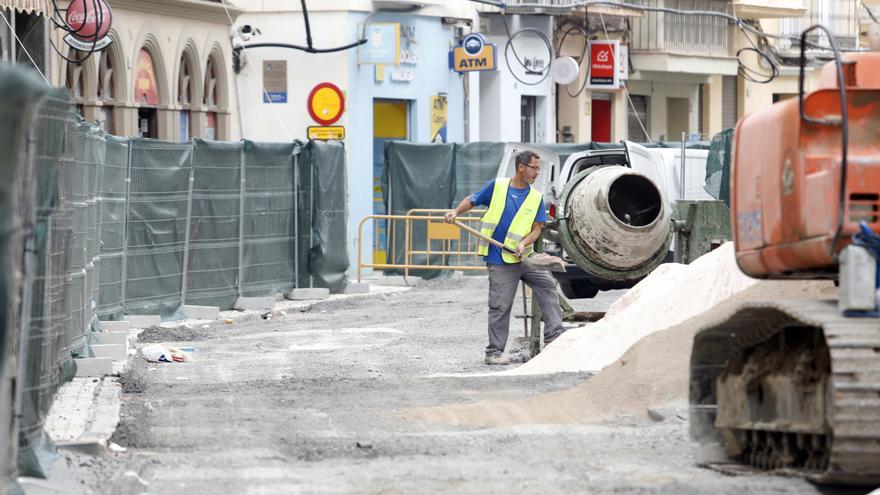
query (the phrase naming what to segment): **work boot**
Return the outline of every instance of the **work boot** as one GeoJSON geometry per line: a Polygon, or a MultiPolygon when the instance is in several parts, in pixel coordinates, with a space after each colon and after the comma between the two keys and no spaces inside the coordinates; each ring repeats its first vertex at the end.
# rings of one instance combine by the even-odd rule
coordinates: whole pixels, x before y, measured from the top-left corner
{"type": "Polygon", "coordinates": [[[510,363],[509,358],[500,354],[487,354],[485,358],[484,363],[488,365],[507,365],[510,363]]]}

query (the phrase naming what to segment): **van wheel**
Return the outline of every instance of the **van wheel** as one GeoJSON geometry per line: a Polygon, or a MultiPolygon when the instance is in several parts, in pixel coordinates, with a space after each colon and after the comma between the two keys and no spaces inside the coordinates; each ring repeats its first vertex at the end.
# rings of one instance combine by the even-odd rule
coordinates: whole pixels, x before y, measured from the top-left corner
{"type": "Polygon", "coordinates": [[[566,298],[573,299],[592,298],[596,296],[598,292],[598,289],[588,282],[584,280],[560,280],[560,287],[566,298]]]}

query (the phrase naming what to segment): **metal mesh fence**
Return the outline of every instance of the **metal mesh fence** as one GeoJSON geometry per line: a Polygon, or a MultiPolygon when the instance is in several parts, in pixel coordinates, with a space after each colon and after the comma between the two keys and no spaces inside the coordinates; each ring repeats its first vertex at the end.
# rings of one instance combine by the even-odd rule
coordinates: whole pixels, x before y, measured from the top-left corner
{"type": "Polygon", "coordinates": [[[344,151],[340,144],[279,144],[206,142],[176,143],[114,137],[91,125],[76,124],[67,95],[14,68],[0,66],[0,201],[0,303],[0,489],[18,475],[43,477],[52,458],[52,446],[42,427],[58,386],[75,375],[75,357],[91,356],[90,341],[100,320],[120,320],[127,314],[161,314],[165,319],[178,316],[183,302],[231,309],[238,297],[270,295],[306,284],[340,290],[346,285],[344,151]]]}

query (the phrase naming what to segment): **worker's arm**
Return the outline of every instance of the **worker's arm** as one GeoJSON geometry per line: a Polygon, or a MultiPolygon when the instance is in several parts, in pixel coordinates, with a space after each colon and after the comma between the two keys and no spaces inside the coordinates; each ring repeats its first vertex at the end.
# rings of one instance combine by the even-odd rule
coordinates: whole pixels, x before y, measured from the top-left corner
{"type": "Polygon", "coordinates": [[[531,245],[540,237],[544,224],[540,222],[534,222],[532,228],[531,232],[527,235],[523,239],[517,246],[516,251],[518,256],[520,257],[524,254],[526,247],[531,245]]]}
{"type": "Polygon", "coordinates": [[[474,206],[472,202],[470,196],[466,196],[454,210],[446,213],[445,218],[446,223],[452,223],[456,218],[458,216],[471,210],[474,206]]]}

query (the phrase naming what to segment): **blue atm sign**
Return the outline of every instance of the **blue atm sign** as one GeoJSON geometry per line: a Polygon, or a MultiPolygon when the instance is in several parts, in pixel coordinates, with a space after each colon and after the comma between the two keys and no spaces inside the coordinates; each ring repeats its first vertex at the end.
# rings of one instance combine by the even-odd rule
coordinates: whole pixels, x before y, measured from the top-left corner
{"type": "Polygon", "coordinates": [[[483,36],[478,33],[473,33],[466,36],[462,41],[461,46],[455,47],[449,54],[449,58],[450,68],[458,72],[481,71],[491,71],[496,70],[496,50],[494,44],[487,43],[483,36]]]}

